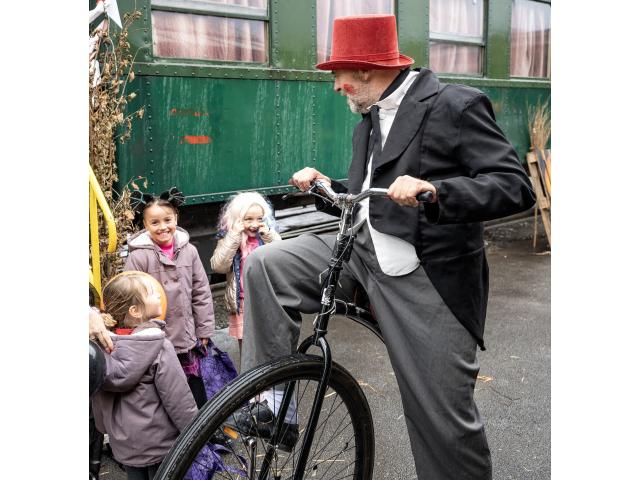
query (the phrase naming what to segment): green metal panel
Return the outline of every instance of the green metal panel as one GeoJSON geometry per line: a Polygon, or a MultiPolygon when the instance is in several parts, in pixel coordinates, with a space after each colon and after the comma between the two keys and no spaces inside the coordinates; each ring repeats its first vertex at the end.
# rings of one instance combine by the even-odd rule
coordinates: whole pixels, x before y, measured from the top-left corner
{"type": "Polygon", "coordinates": [[[550,89],[546,88],[521,88],[517,89],[509,88],[488,87],[481,89],[487,94],[491,100],[498,124],[502,129],[515,148],[520,159],[524,164],[526,152],[529,150],[530,142],[528,132],[528,106],[535,106],[538,102],[542,103],[550,98],[550,89]]]}
{"type": "Polygon", "coordinates": [[[510,58],[510,40],[511,18],[511,8],[512,0],[488,0],[487,25],[487,39],[485,51],[486,61],[486,76],[492,78],[509,78],[510,58]]]}
{"type": "Polygon", "coordinates": [[[238,190],[259,189],[268,194],[284,190],[291,173],[305,166],[314,165],[325,174],[344,179],[350,160],[351,131],[359,116],[348,113],[344,98],[334,94],[330,83],[314,82],[254,80],[231,80],[158,76],[137,78],[132,87],[142,101],[130,104],[132,110],[144,104],[146,110],[143,120],[135,119],[131,140],[119,149],[119,172],[121,184],[138,176],[145,176],[150,182],[149,189],[158,192],[175,185],[182,189],[190,203],[217,201],[238,190]]]}
{"type": "Polygon", "coordinates": [[[342,179],[346,178],[349,165],[351,161],[353,127],[363,118],[360,114],[353,114],[347,106],[346,98],[337,94],[333,90],[333,83],[315,83],[315,89],[317,93],[315,101],[316,105],[316,122],[318,126],[317,135],[317,168],[333,178],[342,179]]]}
{"type": "Polygon", "coordinates": [[[136,9],[141,12],[142,16],[130,27],[128,35],[128,40],[131,45],[131,50],[135,55],[134,62],[150,62],[153,60],[152,53],[152,38],[151,15],[150,0],[118,0],[118,6],[121,17],[124,17],[125,12],[131,12],[136,9]]]}
{"type": "Polygon", "coordinates": [[[404,54],[414,58],[415,62],[414,66],[428,66],[428,54],[429,0],[396,0],[398,31],[398,39],[400,51],[404,54]]]}
{"type": "MultiPolygon", "coordinates": [[[[139,94],[130,106],[130,112],[145,105],[145,118],[133,120],[132,139],[118,148],[119,174],[122,183],[138,176],[147,177],[151,183],[148,189],[159,192],[175,184],[183,190],[191,204],[222,201],[237,190],[256,189],[268,195],[290,190],[286,183],[291,173],[305,166],[313,166],[335,178],[345,178],[350,161],[352,128],[361,118],[349,111],[344,98],[332,92],[332,75],[312,70],[315,59],[315,0],[272,0],[270,5],[271,23],[277,22],[277,33],[269,35],[273,39],[271,58],[277,65],[269,68],[254,65],[218,64],[212,62],[154,61],[149,52],[151,41],[149,1],[135,0],[144,17],[130,33],[132,47],[139,50],[135,70],[137,77],[129,89],[139,94]]],[[[462,83],[479,88],[487,93],[492,100],[498,121],[522,159],[528,148],[527,107],[550,97],[550,80],[503,78],[509,67],[508,50],[511,0],[490,0],[487,72],[492,78],[441,76],[441,81],[462,83]]],[[[397,9],[401,51],[415,58],[417,66],[427,64],[428,0],[397,0],[397,9]]],[[[134,0],[120,0],[121,13],[133,7],[134,0]]]]}
{"type": "Polygon", "coordinates": [[[315,1],[285,0],[271,0],[271,13],[272,65],[279,68],[300,69],[311,69],[315,63],[315,1]]]}

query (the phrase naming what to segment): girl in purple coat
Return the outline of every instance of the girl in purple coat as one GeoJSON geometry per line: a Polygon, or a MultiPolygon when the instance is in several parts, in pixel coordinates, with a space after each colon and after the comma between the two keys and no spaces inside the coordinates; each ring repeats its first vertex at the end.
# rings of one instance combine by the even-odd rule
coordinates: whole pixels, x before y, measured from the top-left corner
{"type": "Polygon", "coordinates": [[[112,338],[114,349],[110,355],[106,355],[107,369],[106,379],[101,389],[92,399],[96,426],[99,431],[108,434],[114,457],[125,466],[128,480],[151,480],[180,432],[190,422],[198,411],[172,344],[166,338],[164,331],[165,322],[156,319],[162,312],[160,292],[156,291],[152,282],[142,273],[115,276],[104,286],[105,323],[118,326],[112,338]]]}
{"type": "Polygon", "coordinates": [[[132,193],[132,206],[142,217],[145,228],[131,237],[128,241],[129,254],[124,269],[144,271],[159,280],[167,296],[166,329],[167,338],[171,341],[186,375],[190,389],[199,408],[207,401],[203,382],[200,376],[196,346],[198,339],[205,348],[214,331],[214,310],[212,297],[207,276],[196,249],[189,241],[189,236],[186,231],[177,226],[178,208],[184,201],[184,197],[175,187],[157,197],[137,190],[132,193]]]}

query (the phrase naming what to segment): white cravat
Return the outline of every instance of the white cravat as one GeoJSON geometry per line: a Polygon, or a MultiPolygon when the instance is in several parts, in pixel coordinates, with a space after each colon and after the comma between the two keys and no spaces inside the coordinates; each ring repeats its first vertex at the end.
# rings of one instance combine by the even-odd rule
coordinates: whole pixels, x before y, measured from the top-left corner
{"type": "MultiPolygon", "coordinates": [[[[414,245],[398,237],[380,232],[372,227],[369,217],[369,198],[360,203],[360,208],[355,220],[355,225],[361,225],[366,219],[372,239],[377,258],[381,269],[386,275],[393,276],[405,275],[415,270],[420,264],[414,245]]],[[[384,147],[389,132],[400,104],[406,93],[419,73],[411,70],[401,85],[387,97],[375,103],[379,108],[380,129],[381,137],[381,152],[384,147]]],[[[371,177],[372,154],[369,159],[367,167],[367,173],[362,186],[362,191],[369,188],[371,177]]]]}

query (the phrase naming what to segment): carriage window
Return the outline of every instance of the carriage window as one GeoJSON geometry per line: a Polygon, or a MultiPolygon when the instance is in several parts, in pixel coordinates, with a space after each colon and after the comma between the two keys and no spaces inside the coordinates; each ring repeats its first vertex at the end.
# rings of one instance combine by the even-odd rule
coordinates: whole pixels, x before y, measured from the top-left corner
{"type": "Polygon", "coordinates": [[[333,22],[336,17],[365,14],[394,14],[394,0],[316,0],[317,38],[317,61],[320,63],[328,60],[331,52],[331,46],[333,22]]]}
{"type": "Polygon", "coordinates": [[[484,0],[430,0],[429,13],[429,58],[430,68],[437,73],[448,73],[474,75],[483,75],[484,27],[484,0]]]}
{"type": "Polygon", "coordinates": [[[527,0],[513,0],[512,5],[511,34],[511,57],[510,70],[511,76],[520,77],[531,77],[550,78],[550,4],[527,0]]]}
{"type": "Polygon", "coordinates": [[[152,10],[153,52],[155,57],[266,63],[268,41],[267,36],[267,0],[151,0],[152,10]]]}

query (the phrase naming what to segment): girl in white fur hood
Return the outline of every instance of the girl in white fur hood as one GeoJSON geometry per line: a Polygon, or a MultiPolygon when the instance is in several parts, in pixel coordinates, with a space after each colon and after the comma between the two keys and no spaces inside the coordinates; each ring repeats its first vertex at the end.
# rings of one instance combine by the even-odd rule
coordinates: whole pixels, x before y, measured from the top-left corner
{"type": "Polygon", "coordinates": [[[214,272],[226,274],[225,304],[229,312],[229,335],[238,340],[239,348],[241,355],[243,332],[243,316],[244,294],[242,275],[245,261],[250,253],[263,244],[281,240],[275,229],[272,208],[263,196],[256,192],[243,192],[231,198],[224,207],[219,222],[219,238],[211,260],[211,266],[214,272]]]}

